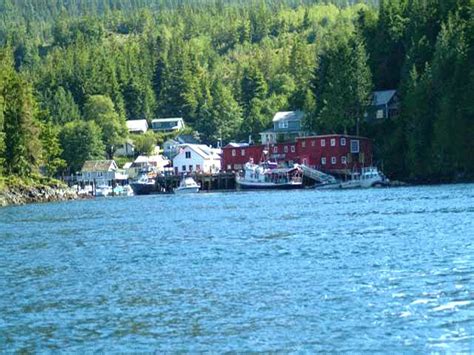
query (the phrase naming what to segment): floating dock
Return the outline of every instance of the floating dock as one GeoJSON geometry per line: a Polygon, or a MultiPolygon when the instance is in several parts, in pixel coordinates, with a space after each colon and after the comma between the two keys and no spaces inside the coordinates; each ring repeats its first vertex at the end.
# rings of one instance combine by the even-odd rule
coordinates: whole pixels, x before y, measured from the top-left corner
{"type": "MultiPolygon", "coordinates": [[[[201,186],[200,192],[223,191],[236,189],[235,177],[235,173],[217,173],[215,174],[193,174],[189,175],[201,186]]],[[[158,176],[156,179],[157,191],[161,193],[169,193],[173,192],[173,189],[179,186],[182,177],[175,175],[171,175],[169,176],[158,176]]]]}

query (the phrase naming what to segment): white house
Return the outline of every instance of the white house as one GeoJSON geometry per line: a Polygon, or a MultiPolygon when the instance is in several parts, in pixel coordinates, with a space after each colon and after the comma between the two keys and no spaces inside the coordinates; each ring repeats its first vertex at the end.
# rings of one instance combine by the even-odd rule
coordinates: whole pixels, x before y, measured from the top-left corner
{"type": "Polygon", "coordinates": [[[169,139],[163,143],[163,153],[167,158],[171,159],[179,153],[179,149],[181,145],[186,144],[199,144],[200,142],[197,137],[194,136],[189,134],[182,134],[180,135],[179,135],[173,139],[169,139]]]}
{"type": "Polygon", "coordinates": [[[221,168],[221,150],[212,148],[201,144],[185,144],[180,146],[180,151],[173,159],[173,164],[176,174],[195,172],[206,173],[217,173],[221,168]]]}
{"type": "Polygon", "coordinates": [[[152,122],[152,127],[153,131],[158,132],[169,132],[179,130],[184,128],[185,126],[184,122],[182,118],[164,118],[160,119],[153,119],[152,122]]]}
{"type": "Polygon", "coordinates": [[[124,174],[121,170],[119,170],[114,160],[90,160],[85,162],[80,172],[77,176],[77,181],[86,185],[90,185],[94,184],[98,186],[102,185],[106,185],[111,186],[113,181],[122,181],[128,179],[128,175],[124,174]]]}
{"type": "Polygon", "coordinates": [[[144,134],[149,129],[148,124],[146,120],[144,119],[140,119],[142,120],[127,120],[126,123],[129,133],[136,134],[144,134]]]}
{"type": "Polygon", "coordinates": [[[134,155],[135,153],[135,147],[133,141],[129,140],[128,139],[125,143],[119,146],[118,147],[115,151],[115,156],[124,156],[129,157],[134,155]]]}

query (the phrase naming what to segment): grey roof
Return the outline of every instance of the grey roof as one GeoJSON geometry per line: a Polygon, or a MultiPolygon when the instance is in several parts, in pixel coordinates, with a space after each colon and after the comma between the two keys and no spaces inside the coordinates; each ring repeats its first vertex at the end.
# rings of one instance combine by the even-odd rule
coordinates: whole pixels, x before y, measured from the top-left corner
{"type": "Polygon", "coordinates": [[[179,142],[181,144],[198,144],[200,143],[193,135],[189,134],[181,134],[183,135],[178,135],[175,139],[175,141],[179,142]]]}
{"type": "Polygon", "coordinates": [[[83,166],[81,170],[83,172],[107,172],[112,170],[116,170],[116,165],[114,161],[115,160],[87,160],[89,161],[85,161],[83,166]]]}
{"type": "Polygon", "coordinates": [[[278,112],[274,115],[273,120],[273,122],[278,122],[282,120],[300,120],[304,117],[304,112],[298,110],[296,111],[290,111],[278,112]]]}
{"type": "Polygon", "coordinates": [[[393,97],[395,95],[397,91],[395,90],[384,90],[382,91],[375,91],[373,94],[373,98],[372,105],[376,106],[380,105],[384,105],[388,104],[393,97]]]}

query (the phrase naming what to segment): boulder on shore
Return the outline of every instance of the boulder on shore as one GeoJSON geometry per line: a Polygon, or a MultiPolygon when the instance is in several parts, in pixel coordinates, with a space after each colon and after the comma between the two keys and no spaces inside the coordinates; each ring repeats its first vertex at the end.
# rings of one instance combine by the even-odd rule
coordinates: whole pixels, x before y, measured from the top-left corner
{"type": "Polygon", "coordinates": [[[56,187],[44,186],[40,187],[20,186],[16,186],[14,187],[7,187],[3,190],[0,191],[0,206],[17,205],[21,205],[29,203],[36,203],[58,201],[74,200],[79,198],[77,192],[73,189],[66,187],[56,187]]]}

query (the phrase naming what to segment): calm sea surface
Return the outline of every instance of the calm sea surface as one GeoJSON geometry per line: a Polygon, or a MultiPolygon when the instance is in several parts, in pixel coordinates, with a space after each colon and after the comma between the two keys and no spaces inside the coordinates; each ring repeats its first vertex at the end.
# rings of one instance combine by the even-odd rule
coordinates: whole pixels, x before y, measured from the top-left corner
{"type": "Polygon", "coordinates": [[[0,350],[63,351],[231,351],[418,352],[474,352],[474,185],[445,186],[343,191],[300,191],[198,194],[186,196],[154,196],[43,204],[0,209],[0,350]]]}

